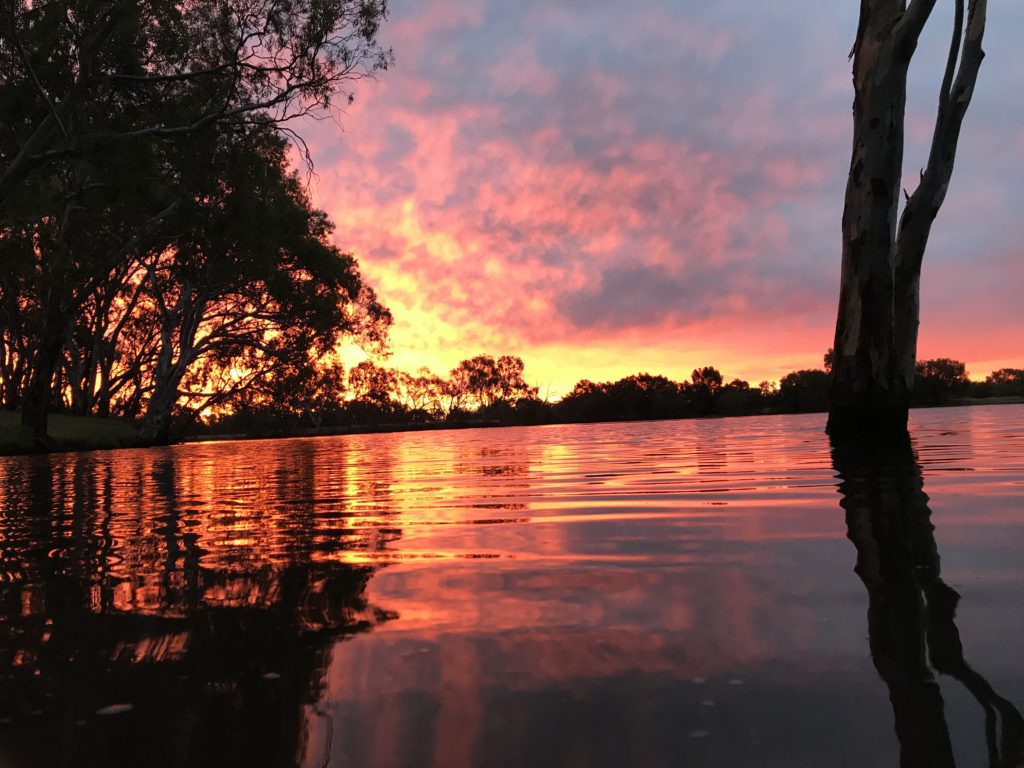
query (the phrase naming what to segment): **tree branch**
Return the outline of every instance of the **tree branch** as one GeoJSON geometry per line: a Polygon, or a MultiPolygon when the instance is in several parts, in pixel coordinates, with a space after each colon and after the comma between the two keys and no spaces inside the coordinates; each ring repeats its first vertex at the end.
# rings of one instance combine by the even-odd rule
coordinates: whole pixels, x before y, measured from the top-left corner
{"type": "Polygon", "coordinates": [[[57,124],[65,138],[70,136],[56,109],[52,100],[40,81],[22,44],[17,29],[17,20],[14,10],[14,0],[7,0],[10,29],[10,34],[14,47],[26,70],[36,90],[46,104],[51,115],[57,124]]]}
{"type": "Polygon", "coordinates": [[[936,4],[936,0],[911,0],[901,19],[897,22],[894,32],[897,38],[897,48],[911,55],[916,46],[920,36],[936,4]]]}
{"type": "Polygon", "coordinates": [[[920,184],[908,200],[901,216],[897,239],[896,265],[898,272],[916,273],[920,268],[931,226],[943,202],[953,173],[957,148],[963,122],[971,100],[984,55],[982,47],[987,13],[987,0],[969,0],[966,32],[961,39],[960,32],[963,26],[963,0],[956,0],[954,32],[939,100],[938,113],[932,139],[927,166],[922,174],[920,184]],[[953,71],[959,57],[960,64],[954,78],[953,71]]]}

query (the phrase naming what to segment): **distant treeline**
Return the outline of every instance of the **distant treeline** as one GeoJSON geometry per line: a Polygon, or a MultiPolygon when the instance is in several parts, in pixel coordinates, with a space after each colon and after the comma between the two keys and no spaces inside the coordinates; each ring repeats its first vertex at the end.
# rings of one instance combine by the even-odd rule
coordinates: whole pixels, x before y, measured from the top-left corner
{"type": "MultiPolygon", "coordinates": [[[[564,398],[553,402],[539,398],[537,389],[524,381],[524,363],[519,357],[480,355],[460,363],[445,378],[423,369],[416,374],[387,369],[368,360],[346,371],[338,362],[294,372],[293,377],[281,376],[249,389],[247,402],[238,402],[232,412],[214,415],[195,427],[199,432],[211,434],[285,433],[302,429],[316,431],[430,423],[535,424],[665,419],[824,411],[827,407],[830,354],[825,355],[825,368],[794,371],[777,383],[764,381],[755,386],[738,378],[728,382],[714,366],[695,369],[689,380],[678,382],[660,375],[642,373],[611,382],[580,381],[564,398]]],[[[970,382],[964,363],[948,359],[919,361],[916,388],[917,406],[948,405],[967,398],[1024,397],[1024,369],[1003,369],[992,373],[982,382],[970,382]]]]}

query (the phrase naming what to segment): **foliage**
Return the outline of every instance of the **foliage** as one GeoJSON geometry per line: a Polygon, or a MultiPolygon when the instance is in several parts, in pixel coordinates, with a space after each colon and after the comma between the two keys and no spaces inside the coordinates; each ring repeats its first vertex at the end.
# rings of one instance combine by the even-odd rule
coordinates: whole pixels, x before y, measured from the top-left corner
{"type": "Polygon", "coordinates": [[[788,374],[780,380],[777,397],[781,410],[795,412],[821,411],[827,409],[828,397],[829,375],[825,370],[810,369],[798,371],[788,374]]]}
{"type": "Polygon", "coordinates": [[[387,11],[386,0],[199,0],[185,4],[164,0],[10,0],[0,18],[0,194],[0,392],[4,407],[22,409],[24,427],[45,443],[48,410],[142,417],[141,438],[146,441],[167,440],[171,412],[188,417],[226,405],[243,390],[315,351],[322,356],[345,334],[378,353],[384,349],[390,318],[360,277],[354,258],[331,245],[332,224],[308,200],[286,160],[295,147],[312,162],[292,120],[313,113],[327,116],[335,99],[351,100],[351,86],[389,65],[392,54],[377,41],[387,11]]]}
{"type": "Polygon", "coordinates": [[[918,404],[931,405],[941,404],[955,397],[962,397],[968,390],[970,383],[964,363],[947,358],[917,361],[914,389],[914,399],[918,404]]]}
{"type": "Polygon", "coordinates": [[[1011,397],[1019,397],[1024,396],[1024,369],[1004,368],[991,373],[984,382],[988,396],[1011,397]]]}
{"type": "MultiPolygon", "coordinates": [[[[250,125],[229,137],[209,132],[171,153],[147,152],[130,170],[111,165],[89,172],[98,185],[77,198],[85,213],[69,246],[61,215],[28,217],[9,226],[0,241],[0,254],[10,256],[0,264],[0,311],[12,321],[1,324],[0,371],[5,408],[18,408],[34,385],[46,391],[46,405],[81,415],[118,415],[141,419],[140,438],[150,443],[169,440],[172,413],[187,420],[260,394],[259,384],[279,375],[299,378],[312,386],[318,377],[309,372],[310,360],[322,358],[346,338],[379,352],[386,344],[390,315],[361,277],[354,257],[331,244],[333,226],[325,213],[312,207],[298,177],[288,169],[288,144],[267,121],[250,125]],[[110,195],[101,191],[135,175],[139,186],[110,195]],[[47,349],[57,352],[49,370],[39,363],[47,349]]],[[[323,418],[325,406],[309,402],[304,409],[313,421],[323,418]]]]}
{"type": "MultiPolygon", "coordinates": [[[[521,358],[479,355],[460,362],[445,379],[422,368],[414,374],[384,368],[372,361],[365,361],[349,371],[342,401],[317,429],[356,429],[450,422],[472,425],[595,422],[785,413],[823,412],[827,407],[829,373],[820,369],[798,370],[786,375],[777,383],[762,380],[756,388],[741,379],[728,380],[714,367],[697,368],[689,381],[675,382],[666,377],[644,373],[628,376],[613,382],[579,381],[561,401],[546,402],[536,398],[536,389],[526,385],[521,358]]],[[[967,382],[964,363],[943,359],[920,363],[928,384],[942,383],[942,403],[967,395],[977,398],[1014,394],[1024,397],[1024,370],[1007,368],[995,372],[984,382],[967,382]]],[[[204,428],[216,431],[233,431],[243,423],[255,431],[294,429],[300,415],[296,410],[289,416],[279,411],[275,421],[267,422],[267,410],[243,410],[217,420],[204,428]]]]}
{"type": "Polygon", "coordinates": [[[197,0],[188,4],[166,0],[83,0],[70,5],[62,0],[12,0],[0,26],[0,111],[12,117],[0,143],[0,205],[29,182],[34,172],[125,145],[177,139],[209,131],[231,132],[255,119],[270,119],[290,132],[287,123],[299,116],[326,110],[338,95],[351,100],[350,84],[390,65],[391,54],[376,39],[388,9],[384,0],[197,0]]]}

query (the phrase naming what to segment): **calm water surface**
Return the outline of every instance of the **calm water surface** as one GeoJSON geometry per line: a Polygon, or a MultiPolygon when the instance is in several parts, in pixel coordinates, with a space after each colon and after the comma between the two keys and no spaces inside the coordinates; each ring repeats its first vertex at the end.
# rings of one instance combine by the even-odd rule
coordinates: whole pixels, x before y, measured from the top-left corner
{"type": "Polygon", "coordinates": [[[1024,406],[916,411],[909,442],[829,446],[821,415],[464,431],[189,445],[163,449],[0,459],[0,766],[897,766],[1013,766],[1024,764],[1024,591],[1024,406]]]}

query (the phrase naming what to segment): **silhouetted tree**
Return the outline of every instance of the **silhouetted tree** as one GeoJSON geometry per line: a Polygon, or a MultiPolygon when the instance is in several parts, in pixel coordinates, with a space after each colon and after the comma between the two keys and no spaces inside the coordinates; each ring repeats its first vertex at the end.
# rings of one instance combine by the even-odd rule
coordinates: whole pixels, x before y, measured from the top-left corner
{"type": "Polygon", "coordinates": [[[691,376],[691,383],[696,387],[705,387],[712,395],[716,394],[723,384],[723,377],[721,373],[713,367],[707,367],[694,370],[691,376]]]}
{"type": "Polygon", "coordinates": [[[392,395],[396,389],[396,372],[379,366],[370,360],[365,360],[349,370],[348,381],[348,389],[354,401],[368,403],[386,411],[392,410],[392,395]]]}
{"type": "Polygon", "coordinates": [[[296,419],[307,420],[316,430],[321,431],[331,417],[336,417],[341,409],[346,389],[346,372],[343,364],[332,355],[318,358],[313,354],[301,359],[290,359],[287,365],[275,371],[273,376],[264,378],[257,384],[249,387],[242,392],[250,408],[273,410],[293,423],[296,419]]]}
{"type": "Polygon", "coordinates": [[[810,412],[826,410],[828,405],[828,397],[829,375],[823,370],[811,369],[794,372],[783,377],[779,384],[778,399],[783,410],[793,412],[810,412]]]}
{"type": "Polygon", "coordinates": [[[716,409],[718,413],[724,416],[730,416],[757,413],[763,409],[764,405],[761,389],[752,389],[747,381],[735,379],[723,387],[717,396],[716,409]]]}
{"type": "Polygon", "coordinates": [[[444,416],[443,404],[445,397],[446,385],[443,379],[426,368],[420,368],[416,374],[411,374],[401,371],[397,373],[396,384],[396,398],[407,409],[414,420],[440,419],[444,416]]]}
{"type": "Polygon", "coordinates": [[[683,394],[692,415],[701,416],[707,416],[715,413],[716,397],[723,384],[723,378],[721,373],[713,367],[704,367],[693,371],[691,375],[691,382],[683,387],[683,394]]]}
{"type": "Polygon", "coordinates": [[[256,379],[271,376],[291,360],[302,360],[313,351],[322,355],[332,349],[343,334],[360,333],[381,336],[391,319],[362,281],[354,259],[327,242],[332,226],[325,214],[312,208],[296,176],[287,172],[287,144],[274,133],[253,128],[246,139],[213,148],[213,158],[195,181],[196,194],[181,214],[193,227],[176,239],[172,248],[151,255],[145,262],[152,300],[159,318],[160,344],[152,372],[153,384],[138,437],[144,443],[168,441],[171,414],[182,396],[192,413],[210,408],[256,379]],[[351,311],[360,305],[368,305],[376,322],[366,327],[362,311],[351,311]]]}
{"type": "Polygon", "coordinates": [[[859,25],[852,53],[855,92],[853,148],[843,216],[843,248],[840,295],[835,338],[829,428],[835,430],[905,425],[914,380],[919,313],[920,270],[931,227],[942,204],[951,179],[962,124],[970,103],[982,59],[987,0],[969,0],[965,25],[964,0],[955,1],[952,39],[940,90],[938,109],[927,165],[914,192],[907,199],[897,228],[903,171],[907,73],[921,33],[937,2],[932,0],[861,0],[859,25]]]}
{"type": "Polygon", "coordinates": [[[249,122],[256,112],[283,125],[299,116],[323,109],[352,82],[388,66],[392,54],[378,45],[377,32],[388,11],[385,0],[228,0],[182,3],[165,0],[88,0],[71,5],[61,0],[10,0],[0,22],[0,110],[10,121],[5,140],[0,140],[0,205],[24,185],[32,172],[62,161],[139,142],[171,139],[213,129],[229,130],[249,122]]]}
{"type": "MultiPolygon", "coordinates": [[[[111,307],[127,299],[119,294],[117,280],[134,273],[136,258],[149,249],[167,247],[174,234],[165,224],[195,197],[174,198],[178,156],[197,140],[204,146],[233,141],[257,124],[303,143],[290,126],[293,118],[325,108],[355,81],[389,65],[391,54],[377,43],[377,32],[388,11],[383,0],[218,0],[184,4],[162,0],[89,0],[72,4],[52,0],[11,0],[0,15],[0,109],[8,128],[0,133],[0,237],[0,295],[4,305],[33,318],[31,333],[4,316],[2,352],[6,361],[5,382],[18,382],[19,394],[4,394],[7,407],[20,406],[26,431],[45,441],[48,410],[68,386],[73,410],[109,410],[116,341],[101,334],[111,307]]],[[[142,380],[141,364],[122,372],[121,384],[142,380]]]]}
{"type": "Polygon", "coordinates": [[[1011,385],[1018,386],[1024,384],[1024,369],[1004,368],[992,372],[985,380],[998,385],[1011,385]]]}
{"type": "Polygon", "coordinates": [[[496,374],[495,389],[495,396],[497,400],[508,403],[517,401],[521,399],[536,397],[539,388],[529,385],[525,380],[524,375],[525,365],[523,360],[518,356],[503,355],[497,359],[495,369],[496,374]]]}
{"type": "Polygon", "coordinates": [[[4,228],[0,241],[0,277],[0,405],[7,410],[15,410],[20,406],[22,394],[30,376],[33,350],[36,344],[36,330],[39,325],[39,307],[31,298],[30,281],[32,276],[31,263],[19,256],[30,248],[30,242],[25,239],[27,232],[4,228]]]}
{"type": "Polygon", "coordinates": [[[953,397],[959,397],[965,394],[970,383],[966,370],[965,363],[947,358],[919,361],[916,365],[916,378],[914,390],[915,401],[929,405],[941,404],[953,397]]]}
{"type": "Polygon", "coordinates": [[[462,361],[450,372],[446,385],[449,414],[467,408],[488,409],[498,403],[508,404],[520,398],[536,396],[537,389],[527,384],[523,377],[524,363],[519,357],[501,356],[496,360],[493,356],[484,354],[462,361]]]}
{"type": "Polygon", "coordinates": [[[1024,396],[1024,369],[1004,368],[993,372],[986,378],[985,383],[988,394],[992,396],[1024,396]]]}
{"type": "Polygon", "coordinates": [[[558,404],[557,411],[564,419],[572,421],[605,421],[677,418],[686,414],[686,403],[681,394],[681,386],[665,377],[642,373],[624,378],[612,383],[594,383],[587,380],[580,381],[569,394],[558,404]]]}
{"type": "Polygon", "coordinates": [[[167,193],[161,159],[148,148],[135,146],[119,154],[93,157],[62,166],[50,179],[32,178],[30,198],[6,209],[0,222],[0,246],[6,258],[0,259],[0,280],[11,293],[11,300],[32,318],[31,330],[21,326],[27,343],[28,360],[20,401],[24,427],[38,440],[46,437],[47,413],[57,391],[54,382],[68,372],[73,380],[84,374],[78,364],[90,367],[87,357],[74,351],[67,358],[64,353],[72,342],[79,342],[96,330],[87,317],[90,302],[97,304],[92,319],[102,317],[102,303],[117,291],[104,290],[111,282],[130,274],[137,254],[168,242],[162,228],[179,206],[167,193]]]}

